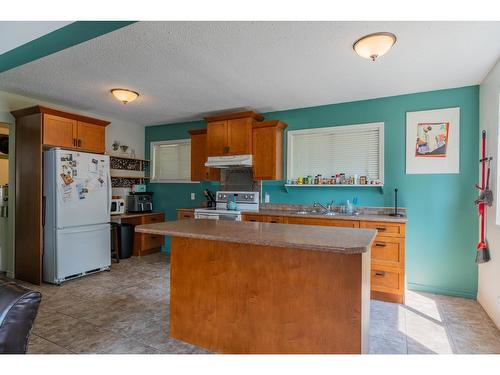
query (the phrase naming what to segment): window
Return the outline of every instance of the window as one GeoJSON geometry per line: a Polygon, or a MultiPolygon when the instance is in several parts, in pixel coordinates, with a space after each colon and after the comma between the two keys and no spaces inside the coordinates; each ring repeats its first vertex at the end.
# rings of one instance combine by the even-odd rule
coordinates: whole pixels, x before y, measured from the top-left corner
{"type": "Polygon", "coordinates": [[[151,142],[151,156],[152,162],[151,173],[152,171],[151,182],[165,183],[190,182],[191,171],[190,170],[191,144],[190,139],[181,139],[183,140],[178,140],[155,142],[151,142]]]}
{"type": "Polygon", "coordinates": [[[384,175],[383,167],[384,163],[383,153],[384,147],[384,123],[363,124],[299,130],[288,132],[287,179],[292,180],[300,176],[316,175],[320,174],[325,177],[333,176],[339,173],[344,173],[349,176],[357,175],[379,180],[383,183],[384,175]]]}

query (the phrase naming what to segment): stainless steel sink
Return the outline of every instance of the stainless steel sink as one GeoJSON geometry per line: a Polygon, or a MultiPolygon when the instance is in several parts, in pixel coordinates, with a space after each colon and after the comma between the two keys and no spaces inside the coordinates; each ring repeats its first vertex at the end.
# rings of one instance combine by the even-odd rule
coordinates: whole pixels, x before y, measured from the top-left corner
{"type": "Polygon", "coordinates": [[[305,215],[310,214],[310,212],[303,210],[299,211],[297,211],[294,213],[301,215],[305,215]]]}

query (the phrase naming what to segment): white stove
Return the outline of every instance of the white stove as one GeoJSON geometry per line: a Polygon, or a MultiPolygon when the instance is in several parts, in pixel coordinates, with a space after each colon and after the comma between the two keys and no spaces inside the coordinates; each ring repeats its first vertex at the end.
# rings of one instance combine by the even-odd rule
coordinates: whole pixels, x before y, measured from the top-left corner
{"type": "Polygon", "coordinates": [[[259,211],[259,192],[222,191],[218,191],[216,194],[216,208],[206,208],[194,209],[195,219],[231,220],[234,221],[242,221],[242,211],[259,211]],[[236,203],[235,209],[228,209],[228,203],[233,201],[236,203]]]}

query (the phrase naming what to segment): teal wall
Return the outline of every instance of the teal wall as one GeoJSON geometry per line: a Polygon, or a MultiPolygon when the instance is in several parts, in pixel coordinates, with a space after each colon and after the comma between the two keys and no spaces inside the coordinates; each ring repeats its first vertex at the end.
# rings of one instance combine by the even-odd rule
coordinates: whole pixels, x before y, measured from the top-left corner
{"type": "MultiPolygon", "coordinates": [[[[266,119],[279,119],[288,124],[287,130],[291,130],[374,122],[385,122],[385,187],[383,193],[377,188],[291,188],[288,193],[284,190],[282,182],[265,182],[262,191],[270,194],[271,203],[303,203],[310,204],[315,200],[326,202],[333,199],[337,204],[358,196],[358,205],[373,206],[393,206],[393,187],[399,187],[401,205],[408,209],[406,250],[407,286],[412,289],[475,298],[477,290],[477,268],[474,261],[478,222],[474,204],[476,193],[474,186],[478,178],[479,112],[479,86],[467,87],[307,108],[268,113],[264,114],[266,119]],[[405,112],[443,108],[460,107],[460,174],[422,175],[405,175],[405,112]]],[[[165,211],[169,219],[175,218],[175,207],[193,207],[203,200],[201,194],[203,187],[210,187],[215,190],[218,185],[204,184],[150,184],[149,189],[155,193],[155,208],[165,211]],[[190,201],[190,192],[197,192],[198,201],[190,201]]],[[[206,126],[202,120],[195,122],[145,127],[146,153],[149,153],[149,141],[188,138],[187,130],[206,126]]]]}

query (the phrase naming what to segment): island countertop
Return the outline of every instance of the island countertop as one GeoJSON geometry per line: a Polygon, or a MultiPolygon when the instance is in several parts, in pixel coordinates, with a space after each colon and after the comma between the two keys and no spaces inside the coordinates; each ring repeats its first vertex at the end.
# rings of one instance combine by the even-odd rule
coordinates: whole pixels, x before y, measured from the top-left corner
{"type": "Polygon", "coordinates": [[[377,234],[377,230],[367,229],[357,229],[334,227],[327,227],[308,225],[263,223],[259,222],[247,222],[195,219],[156,223],[136,226],[135,231],[141,233],[210,240],[279,247],[349,254],[357,254],[367,252],[377,234]]]}

